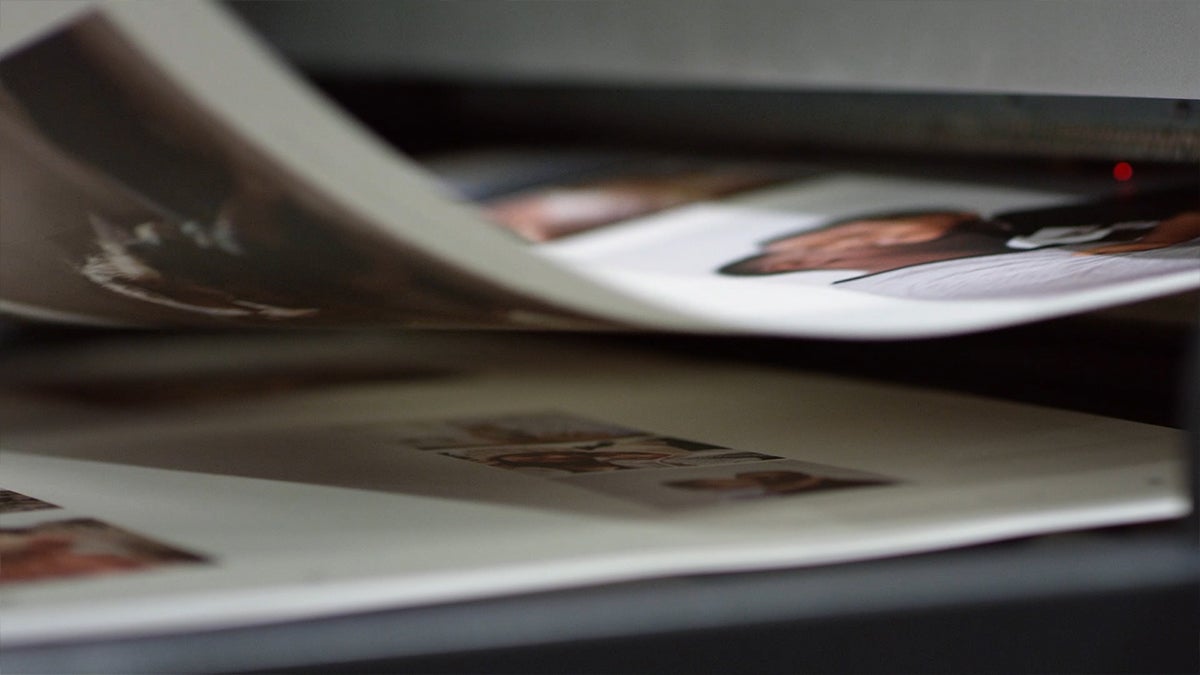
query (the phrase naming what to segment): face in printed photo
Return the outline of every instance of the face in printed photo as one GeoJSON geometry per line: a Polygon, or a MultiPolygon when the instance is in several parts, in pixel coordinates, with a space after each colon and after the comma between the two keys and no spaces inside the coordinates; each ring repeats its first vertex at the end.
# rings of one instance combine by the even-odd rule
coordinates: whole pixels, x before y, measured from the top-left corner
{"type": "Polygon", "coordinates": [[[550,412],[468,417],[440,420],[404,422],[379,429],[378,433],[391,442],[421,450],[425,450],[510,445],[599,441],[646,435],[643,431],[565,413],[550,412]]]}
{"type": "Polygon", "coordinates": [[[495,199],[486,205],[486,214],[494,221],[532,242],[549,241],[690,203],[722,197],[769,185],[783,179],[785,174],[761,169],[717,165],[709,167],[678,167],[673,171],[637,172],[568,185],[543,188],[495,199]]]}
{"type": "Polygon", "coordinates": [[[1169,275],[1195,268],[1196,250],[1200,241],[1200,192],[1194,188],[1161,190],[1128,196],[1102,197],[1058,206],[983,215],[969,210],[925,210],[857,216],[838,220],[822,227],[776,237],[759,244],[759,252],[718,268],[719,275],[748,277],[830,270],[858,271],[862,276],[835,282],[844,288],[903,297],[942,299],[1048,294],[1058,291],[1100,287],[1132,279],[1169,275]]]}
{"type": "Polygon", "coordinates": [[[648,465],[687,452],[682,449],[671,446],[662,439],[647,437],[636,437],[632,439],[602,440],[568,443],[492,447],[483,449],[449,451],[442,454],[482,463],[489,466],[540,475],[571,474],[616,471],[648,465]]]}
{"type": "Polygon", "coordinates": [[[205,558],[90,518],[45,522],[29,527],[0,528],[0,584],[22,583],[139,572],[169,565],[203,563],[205,558]]]}
{"type": "Polygon", "coordinates": [[[721,274],[733,276],[759,276],[804,271],[829,270],[854,270],[871,273],[935,261],[1004,251],[1008,235],[1003,228],[988,226],[978,214],[967,211],[930,211],[884,214],[847,219],[822,228],[776,238],[762,244],[760,253],[726,265],[719,270],[721,274]]]}
{"type": "Polygon", "coordinates": [[[723,455],[726,462],[766,460],[774,457],[757,453],[741,453],[719,446],[669,437],[653,436],[636,437],[562,444],[527,445],[454,450],[441,453],[448,456],[466,459],[491,466],[537,475],[563,475],[689,466],[691,462],[711,461],[712,455],[723,455]]]}

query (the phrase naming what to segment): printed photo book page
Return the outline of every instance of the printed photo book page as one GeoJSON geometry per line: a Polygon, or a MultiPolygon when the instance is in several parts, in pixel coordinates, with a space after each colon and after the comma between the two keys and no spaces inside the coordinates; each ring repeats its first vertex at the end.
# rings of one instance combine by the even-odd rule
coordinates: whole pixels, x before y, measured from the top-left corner
{"type": "Polygon", "coordinates": [[[611,328],[615,327],[848,338],[924,337],[988,329],[1200,288],[1200,191],[1195,183],[1061,184],[1053,181],[1017,188],[1005,181],[947,180],[781,164],[652,157],[620,162],[602,156],[528,160],[524,170],[446,183],[363,128],[288,69],[217,4],[132,2],[110,3],[3,3],[0,42],[0,150],[6,171],[0,194],[0,309],[24,316],[125,324],[320,326],[383,323],[406,326],[611,328]]]}
{"type": "Polygon", "coordinates": [[[817,565],[948,548],[1038,534],[1172,518],[1187,512],[1179,431],[1163,427],[952,394],[682,356],[612,342],[492,333],[292,334],[242,333],[44,347],[8,362],[0,401],[4,466],[0,497],[0,642],[6,647],[78,639],[191,631],[432,604],[639,579],[817,565]]]}

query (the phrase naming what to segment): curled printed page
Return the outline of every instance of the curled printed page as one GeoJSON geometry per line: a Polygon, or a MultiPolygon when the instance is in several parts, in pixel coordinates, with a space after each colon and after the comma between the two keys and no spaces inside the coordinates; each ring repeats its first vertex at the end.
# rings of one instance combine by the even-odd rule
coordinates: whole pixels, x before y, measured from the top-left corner
{"type": "Polygon", "coordinates": [[[1194,183],[1161,193],[1107,194],[1051,186],[1035,189],[826,171],[804,172],[793,180],[736,171],[639,169],[592,184],[549,187],[476,206],[353,121],[289,70],[219,6],[206,3],[85,3],[34,36],[37,15],[65,14],[59,4],[9,3],[5,8],[4,56],[0,60],[0,149],[6,169],[0,199],[0,310],[39,317],[128,324],[316,326],[386,323],[415,327],[641,328],[867,339],[935,336],[999,327],[1200,288],[1200,208],[1194,183]]]}
{"type": "Polygon", "coordinates": [[[358,334],[293,331],[204,335],[31,350],[8,359],[0,399],[4,472],[0,487],[0,648],[247,626],[672,576],[792,568],[908,554],[1050,533],[1175,518],[1189,511],[1178,429],[940,392],[542,335],[428,331],[358,334]]]}

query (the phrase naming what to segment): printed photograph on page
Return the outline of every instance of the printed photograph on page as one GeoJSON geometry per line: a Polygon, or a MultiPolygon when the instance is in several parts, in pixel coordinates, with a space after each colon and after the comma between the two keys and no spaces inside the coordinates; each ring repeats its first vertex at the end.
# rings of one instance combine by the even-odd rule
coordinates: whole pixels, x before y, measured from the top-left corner
{"type": "MultiPolygon", "coordinates": [[[[991,185],[850,174],[830,174],[718,203],[699,203],[638,220],[635,225],[544,245],[538,249],[581,270],[593,269],[631,289],[644,288],[647,295],[661,288],[680,287],[675,296],[682,297],[689,282],[729,302],[733,297],[765,311],[777,310],[787,287],[795,288],[794,303],[804,303],[803,288],[825,288],[886,299],[958,302],[1003,300],[1050,301],[1083,293],[1102,293],[1143,284],[1164,283],[1177,290],[1200,287],[1200,186],[1194,184],[1088,194],[1067,194],[991,185]]],[[[709,306],[703,298],[690,297],[698,307],[709,306]]]]}
{"type": "Polygon", "coordinates": [[[448,419],[407,421],[381,426],[367,431],[389,443],[420,450],[439,450],[455,448],[572,443],[604,443],[625,438],[644,436],[645,432],[619,425],[558,411],[538,411],[512,414],[463,417],[448,419]]]}
{"type": "Polygon", "coordinates": [[[468,460],[489,466],[511,470],[531,475],[558,476],[643,469],[696,466],[715,463],[726,464],[772,460],[778,457],[761,453],[735,451],[725,447],[670,437],[648,435],[601,441],[457,449],[441,451],[442,455],[468,460]]]}
{"type": "Polygon", "coordinates": [[[649,215],[700,202],[714,201],[817,174],[816,170],[793,163],[631,153],[602,155],[580,153],[573,155],[549,154],[541,164],[517,160],[498,164],[493,172],[507,176],[509,185],[487,184],[480,168],[457,167],[459,176],[466,171],[472,180],[454,181],[455,173],[448,169],[442,174],[465,195],[481,202],[487,218],[530,242],[541,243],[608,228],[649,215]],[[541,176],[557,168],[558,175],[541,176]],[[521,175],[528,176],[528,181],[520,181],[521,175]]]}
{"type": "Polygon", "coordinates": [[[116,574],[138,573],[169,565],[205,563],[205,558],[98,520],[87,518],[42,521],[31,525],[0,527],[0,584],[21,584],[68,580],[116,574]]]}
{"type": "Polygon", "coordinates": [[[865,472],[786,459],[777,455],[668,436],[601,422],[567,412],[541,412],[417,421],[357,430],[395,446],[427,452],[527,476],[552,480],[561,484],[652,507],[669,509],[709,506],[754,499],[895,484],[895,479],[865,472]]]}
{"type": "Polygon", "coordinates": [[[283,164],[214,116],[166,77],[107,20],[96,14],[0,59],[0,150],[7,168],[0,205],[3,210],[3,300],[19,306],[133,322],[219,324],[314,325],[393,321],[417,325],[496,325],[556,311],[487,284],[397,243],[330,198],[293,177],[283,164]]]}

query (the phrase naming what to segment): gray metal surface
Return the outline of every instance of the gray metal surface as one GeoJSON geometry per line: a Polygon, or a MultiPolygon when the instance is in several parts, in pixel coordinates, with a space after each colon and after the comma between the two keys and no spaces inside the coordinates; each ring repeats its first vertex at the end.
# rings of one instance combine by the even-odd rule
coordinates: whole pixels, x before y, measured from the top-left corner
{"type": "Polygon", "coordinates": [[[1049,94],[1193,99],[1200,97],[1200,3],[1189,0],[1094,1],[1018,0],[1008,2],[904,0],[588,0],[576,2],[514,1],[361,0],[353,3],[304,2],[236,2],[233,6],[297,63],[312,68],[436,77],[555,83],[672,85],[936,92],[1049,94]]]}
{"type": "Polygon", "coordinates": [[[817,663],[816,671],[921,672],[961,668],[973,671],[1128,672],[1140,664],[1151,672],[1178,672],[1190,667],[1197,604],[1188,592],[1197,588],[1200,553],[1175,531],[1135,531],[1068,535],[934,554],[802,570],[668,579],[221,631],[7,649],[0,656],[0,668],[6,673],[64,673],[240,672],[292,668],[315,672],[342,671],[342,664],[363,664],[361,672],[442,671],[421,659],[445,655],[469,655],[448,665],[449,672],[510,671],[490,659],[485,650],[531,649],[533,661],[515,666],[515,672],[551,672],[575,672],[726,671],[705,658],[734,658],[747,673],[760,670],[798,672],[817,663]],[[986,610],[1004,604],[1028,608],[1036,615],[1050,615],[1065,631],[1047,646],[1028,633],[1029,611],[1014,617],[986,610]],[[902,646],[864,643],[861,630],[904,635],[902,646]],[[709,654],[674,654],[664,666],[661,647],[688,635],[681,643],[709,654]],[[614,650],[633,650],[629,667],[601,658],[614,650]],[[909,620],[941,616],[932,629],[912,629],[909,620]],[[579,660],[563,661],[587,643],[602,645],[599,653],[583,647],[579,660]],[[539,650],[559,648],[557,660],[539,658],[539,650]],[[644,650],[659,653],[652,669],[644,650]],[[1095,639],[1115,633],[1130,641],[1095,639]]]}

